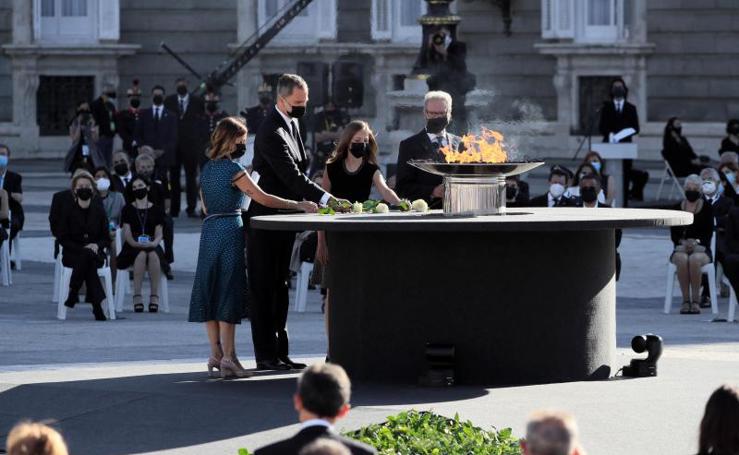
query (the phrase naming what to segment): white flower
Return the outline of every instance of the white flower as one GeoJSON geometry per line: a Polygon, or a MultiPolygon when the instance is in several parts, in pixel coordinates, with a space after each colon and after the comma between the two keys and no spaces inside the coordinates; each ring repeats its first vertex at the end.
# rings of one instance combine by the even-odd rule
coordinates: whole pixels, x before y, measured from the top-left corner
{"type": "Polygon", "coordinates": [[[352,204],[351,208],[351,212],[354,213],[362,213],[363,211],[363,204],[359,202],[356,202],[352,204]]]}
{"type": "Polygon", "coordinates": [[[375,213],[387,213],[389,212],[389,208],[387,204],[383,203],[379,203],[375,208],[375,213]]]}
{"type": "Polygon", "coordinates": [[[427,212],[429,208],[428,209],[428,205],[426,201],[422,199],[417,199],[412,202],[412,209],[413,211],[422,212],[427,212]]]}

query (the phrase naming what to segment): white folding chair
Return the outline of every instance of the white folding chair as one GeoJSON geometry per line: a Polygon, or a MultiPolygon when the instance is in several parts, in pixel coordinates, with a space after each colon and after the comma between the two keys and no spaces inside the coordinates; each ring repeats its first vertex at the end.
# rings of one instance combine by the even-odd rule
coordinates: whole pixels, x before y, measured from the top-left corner
{"type": "Polygon", "coordinates": [[[665,169],[661,178],[658,190],[656,196],[655,200],[659,200],[661,196],[662,191],[665,181],[670,180],[670,191],[669,198],[672,199],[674,190],[677,189],[679,194],[684,197],[684,191],[678,179],[675,175],[668,161],[663,160],[665,165],[665,169]]]}
{"type": "Polygon", "coordinates": [[[56,303],[59,301],[61,277],[63,267],[61,257],[61,246],[59,246],[59,250],[55,262],[54,273],[54,277],[52,297],[52,302],[56,303]]]}
{"type": "Polygon", "coordinates": [[[735,322],[735,313],[737,305],[737,297],[733,287],[732,287],[730,281],[729,283],[728,277],[724,276],[722,279],[723,283],[729,287],[730,292],[728,312],[727,319],[728,322],[735,322]]]}
{"type": "MultiPolygon", "coordinates": [[[[718,306],[716,290],[716,271],[712,262],[703,266],[701,269],[702,274],[707,276],[709,284],[709,293],[710,295],[712,314],[718,314],[718,306]]],[[[672,304],[674,288],[675,278],[677,271],[677,267],[671,262],[669,261],[667,271],[667,280],[664,307],[664,313],[669,315],[672,304]]]]}
{"type": "Polygon", "coordinates": [[[314,263],[302,262],[296,277],[296,288],[294,306],[294,310],[300,312],[306,312],[307,297],[310,275],[313,269],[314,263]]]}
{"type": "MultiPolygon", "coordinates": [[[[111,320],[116,320],[115,309],[115,301],[112,288],[112,275],[110,267],[107,265],[97,270],[98,277],[103,279],[104,292],[106,297],[105,302],[108,305],[103,305],[103,309],[107,307],[107,318],[111,320]]],[[[69,286],[71,279],[72,269],[67,267],[62,267],[57,306],[57,318],[61,320],[66,320],[67,307],[64,304],[69,295],[69,286]]],[[[61,258],[61,251],[59,256],[61,258]]]]}
{"type": "Polygon", "coordinates": [[[12,275],[10,261],[10,253],[9,248],[10,240],[4,241],[0,247],[0,283],[3,286],[10,286],[12,283],[12,275]]]}

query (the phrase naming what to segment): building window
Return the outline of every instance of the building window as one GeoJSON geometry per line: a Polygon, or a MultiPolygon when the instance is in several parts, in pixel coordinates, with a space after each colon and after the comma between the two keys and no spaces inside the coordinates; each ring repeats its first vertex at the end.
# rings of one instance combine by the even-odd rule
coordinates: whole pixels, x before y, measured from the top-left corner
{"type": "Polygon", "coordinates": [[[37,119],[41,136],[60,136],[69,134],[68,126],[73,116],[78,103],[82,100],[92,100],[94,95],[94,84],[95,78],[91,76],[45,76],[41,75],[37,95],[37,119]]]}
{"type": "Polygon", "coordinates": [[[97,41],[97,24],[98,0],[34,0],[34,17],[36,36],[37,40],[47,43],[83,43],[97,41]]]}
{"type": "Polygon", "coordinates": [[[542,0],[541,4],[542,12],[542,37],[546,39],[572,39],[576,42],[589,43],[615,43],[628,40],[630,35],[631,19],[633,9],[632,0],[542,0]]]}
{"type": "MultiPolygon", "coordinates": [[[[336,39],[336,0],[315,0],[305,8],[273,39],[277,42],[298,43],[315,43],[322,39],[336,39]]],[[[285,14],[292,4],[292,0],[258,0],[258,23],[260,28],[272,26],[275,20],[285,14]]]]}
{"type": "Polygon", "coordinates": [[[426,13],[426,2],[422,0],[407,0],[403,1],[381,0],[373,0],[371,17],[372,23],[372,37],[376,40],[390,40],[394,42],[420,42],[422,35],[422,30],[418,21],[419,17],[426,13]]]}

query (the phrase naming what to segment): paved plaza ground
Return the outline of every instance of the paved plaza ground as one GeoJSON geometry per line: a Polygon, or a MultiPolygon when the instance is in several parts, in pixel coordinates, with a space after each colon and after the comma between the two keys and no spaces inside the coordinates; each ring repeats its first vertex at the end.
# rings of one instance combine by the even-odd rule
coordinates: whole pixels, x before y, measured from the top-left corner
{"type": "MultiPolygon", "coordinates": [[[[209,380],[204,369],[208,352],[203,326],[185,322],[199,238],[199,221],[180,218],[176,222],[174,280],[168,283],[172,310],[169,314],[134,314],[127,310],[115,322],[95,323],[88,308],[81,306],[70,312],[67,321],[58,321],[51,297],[53,263],[47,217],[51,194],[65,186],[68,179],[58,171],[59,162],[16,163],[23,175],[27,224],[22,240],[23,271],[13,273],[14,286],[0,289],[0,439],[20,418],[54,419],[67,437],[74,454],[176,453],[188,454],[234,454],[239,447],[255,448],[293,433],[296,428],[290,397],[294,389],[295,374],[260,374],[253,379],[233,381],[209,380]]],[[[661,314],[665,285],[666,258],[671,248],[667,229],[626,231],[620,251],[623,259],[623,274],[617,288],[617,317],[618,365],[626,364],[633,355],[628,345],[633,335],[652,331],[665,339],[665,352],[659,366],[659,377],[488,389],[473,387],[438,389],[361,385],[355,386],[352,413],[339,426],[350,430],[407,408],[425,409],[451,416],[457,413],[481,426],[511,427],[522,436],[527,415],[536,408],[555,407],[572,411],[579,421],[584,445],[590,454],[686,454],[695,452],[698,426],[708,396],[721,382],[739,383],[739,324],[711,323],[712,315],[688,316],[661,314]]],[[[326,346],[318,293],[311,291],[306,313],[290,312],[289,321],[293,357],[315,362],[325,355],[326,346]]],[[[249,368],[254,366],[249,323],[237,330],[238,352],[249,368]]],[[[531,179],[533,195],[543,191],[544,177],[536,173],[531,179]]],[[[720,299],[720,309],[725,317],[728,299],[720,299]]]]}

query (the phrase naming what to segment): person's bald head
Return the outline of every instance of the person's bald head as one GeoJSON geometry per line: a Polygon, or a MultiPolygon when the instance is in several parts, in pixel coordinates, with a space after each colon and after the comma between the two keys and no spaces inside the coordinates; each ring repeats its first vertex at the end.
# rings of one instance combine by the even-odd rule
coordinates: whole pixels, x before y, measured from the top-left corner
{"type": "Polygon", "coordinates": [[[532,414],[527,425],[526,438],[520,442],[523,455],[583,455],[579,446],[577,425],[573,416],[561,411],[538,411],[532,414]]]}

